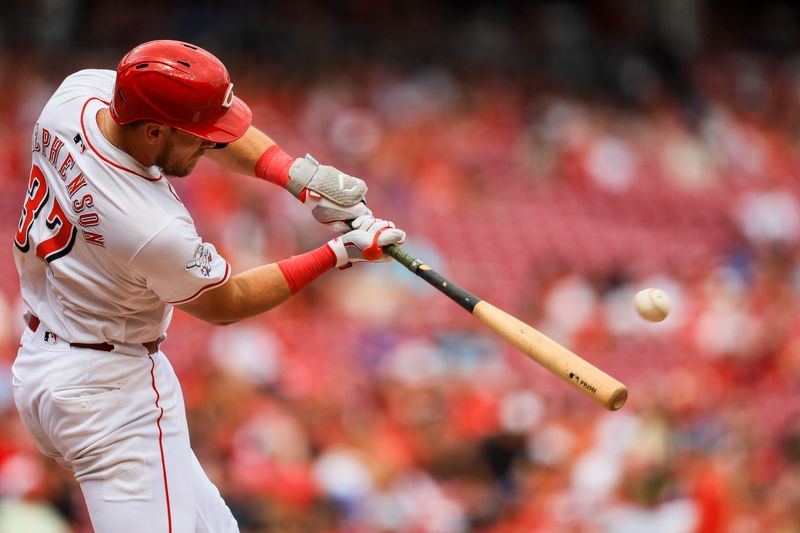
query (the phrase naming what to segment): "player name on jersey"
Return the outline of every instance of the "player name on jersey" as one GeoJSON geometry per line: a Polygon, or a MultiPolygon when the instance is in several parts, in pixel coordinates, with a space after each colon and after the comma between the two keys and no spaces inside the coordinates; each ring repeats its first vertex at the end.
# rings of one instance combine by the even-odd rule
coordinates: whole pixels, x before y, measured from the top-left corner
{"type": "MultiPolygon", "coordinates": [[[[91,187],[85,175],[77,164],[69,150],[63,150],[64,142],[59,136],[52,134],[47,128],[40,128],[38,122],[34,129],[32,144],[32,152],[39,152],[43,154],[59,175],[70,199],[70,208],[77,216],[77,222],[81,226],[83,238],[87,243],[102,247],[104,246],[104,238],[103,234],[87,229],[96,227],[101,220],[99,215],[94,208],[94,197],[91,192],[91,187]]],[[[81,151],[85,150],[78,135],[76,142],[81,151]]],[[[46,187],[46,182],[42,179],[38,187],[46,187]]],[[[32,182],[36,171],[35,166],[31,178],[32,182]]],[[[41,197],[46,197],[46,192],[42,191],[41,197]]]]}

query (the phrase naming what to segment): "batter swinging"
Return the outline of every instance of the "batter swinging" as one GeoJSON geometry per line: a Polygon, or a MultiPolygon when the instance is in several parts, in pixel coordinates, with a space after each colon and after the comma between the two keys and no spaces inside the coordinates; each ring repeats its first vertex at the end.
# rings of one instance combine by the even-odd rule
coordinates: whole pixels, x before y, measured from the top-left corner
{"type": "Polygon", "coordinates": [[[96,532],[238,532],[236,521],[191,451],[180,384],[160,348],[175,306],[215,325],[232,323],[277,306],[326,271],[364,260],[362,249],[403,242],[405,234],[390,222],[374,218],[364,202],[365,182],[307,157],[294,160],[251,124],[251,109],[234,94],[226,67],[213,55],[197,46],[177,41],[153,41],[134,48],[120,62],[116,71],[84,70],[67,77],[45,106],[35,126],[32,141],[32,168],[13,246],[28,323],[13,368],[14,399],[22,419],[41,451],[73,471],[84,495],[96,532]],[[286,188],[308,207],[317,220],[345,233],[315,250],[235,275],[213,244],[201,241],[190,215],[165,176],[187,176],[203,154],[230,170],[261,178],[286,188]]]}

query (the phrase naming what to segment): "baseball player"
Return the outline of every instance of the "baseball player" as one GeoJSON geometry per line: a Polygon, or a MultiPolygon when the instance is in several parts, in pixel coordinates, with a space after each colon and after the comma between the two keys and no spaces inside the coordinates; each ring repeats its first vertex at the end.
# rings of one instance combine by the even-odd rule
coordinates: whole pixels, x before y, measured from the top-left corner
{"type": "Polygon", "coordinates": [[[229,324],[276,307],[332,267],[345,268],[365,259],[361,251],[371,247],[370,259],[388,260],[378,247],[404,242],[405,233],[386,221],[374,218],[364,202],[365,182],[307,157],[294,160],[251,124],[251,110],[235,95],[226,68],[214,55],[189,43],[161,40],[134,47],[120,62],[116,71],[83,70],[67,77],[44,107],[32,135],[32,166],[13,249],[26,311],[26,326],[13,367],[14,398],[22,420],[41,451],[73,471],[85,498],[96,532],[238,532],[236,521],[191,451],[181,388],[166,356],[159,350],[175,306],[213,324],[229,324]],[[225,168],[272,182],[287,189],[310,209],[314,218],[344,233],[316,250],[234,275],[213,244],[202,241],[187,210],[165,176],[188,176],[201,156],[208,155],[225,168]]]}

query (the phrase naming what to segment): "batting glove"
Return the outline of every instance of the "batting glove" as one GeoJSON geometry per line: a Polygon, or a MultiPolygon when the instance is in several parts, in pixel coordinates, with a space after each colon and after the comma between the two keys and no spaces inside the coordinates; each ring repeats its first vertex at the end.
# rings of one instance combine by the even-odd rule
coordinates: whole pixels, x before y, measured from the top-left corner
{"type": "Polygon", "coordinates": [[[333,250],[337,258],[337,268],[344,269],[351,267],[353,263],[366,261],[377,262],[387,262],[392,258],[384,253],[383,247],[392,244],[402,244],[405,240],[405,232],[395,227],[394,223],[367,215],[359,217],[352,221],[351,226],[355,229],[328,242],[328,246],[333,250]]]}
{"type": "Polygon", "coordinates": [[[341,233],[351,231],[350,221],[362,216],[371,216],[373,212],[367,207],[364,199],[367,191],[367,185],[363,180],[346,174],[331,166],[321,165],[309,154],[305,158],[297,158],[289,170],[289,181],[286,188],[310,209],[315,219],[341,233]]]}

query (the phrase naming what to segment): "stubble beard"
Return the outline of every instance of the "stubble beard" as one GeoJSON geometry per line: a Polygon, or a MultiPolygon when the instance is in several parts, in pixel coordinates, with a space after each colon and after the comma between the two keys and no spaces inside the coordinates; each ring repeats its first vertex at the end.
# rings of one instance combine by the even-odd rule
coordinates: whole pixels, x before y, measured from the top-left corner
{"type": "Polygon", "coordinates": [[[203,154],[205,150],[201,148],[188,162],[180,164],[171,160],[172,151],[174,144],[172,139],[168,139],[157,155],[155,161],[155,165],[160,169],[163,174],[175,177],[186,177],[191,173],[199,159],[203,154]]]}

